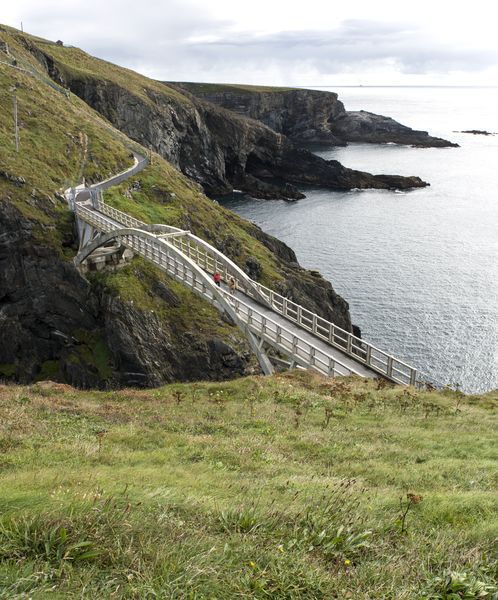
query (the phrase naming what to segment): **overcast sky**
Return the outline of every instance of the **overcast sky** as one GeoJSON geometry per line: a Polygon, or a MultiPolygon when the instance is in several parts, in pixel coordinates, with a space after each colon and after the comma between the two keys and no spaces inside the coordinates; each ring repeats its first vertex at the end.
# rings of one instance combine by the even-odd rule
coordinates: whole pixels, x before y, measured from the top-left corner
{"type": "Polygon", "coordinates": [[[495,0],[395,0],[301,0],[95,0],[1,0],[0,21],[19,28],[21,21],[27,32],[81,47],[90,53],[161,80],[240,82],[281,85],[432,85],[498,85],[498,9],[495,0]]]}

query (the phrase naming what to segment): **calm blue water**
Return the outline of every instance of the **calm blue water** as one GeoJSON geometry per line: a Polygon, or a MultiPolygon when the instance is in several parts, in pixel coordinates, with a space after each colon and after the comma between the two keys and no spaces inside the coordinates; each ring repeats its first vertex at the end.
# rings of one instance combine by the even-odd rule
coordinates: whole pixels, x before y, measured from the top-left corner
{"type": "Polygon", "coordinates": [[[376,173],[391,173],[420,176],[432,184],[429,188],[403,193],[372,191],[333,192],[321,190],[305,190],[306,199],[293,203],[257,200],[238,195],[222,203],[289,244],[304,267],[318,269],[349,302],[353,321],[360,326],[365,339],[411,363],[440,383],[458,383],[469,393],[498,388],[498,136],[488,137],[452,133],[464,129],[484,129],[498,132],[498,89],[440,88],[329,88],[338,91],[348,110],[362,109],[389,115],[406,124],[458,142],[461,149],[420,149],[386,145],[351,145],[345,148],[324,148],[318,153],[325,158],[335,158],[347,166],[376,173]]]}

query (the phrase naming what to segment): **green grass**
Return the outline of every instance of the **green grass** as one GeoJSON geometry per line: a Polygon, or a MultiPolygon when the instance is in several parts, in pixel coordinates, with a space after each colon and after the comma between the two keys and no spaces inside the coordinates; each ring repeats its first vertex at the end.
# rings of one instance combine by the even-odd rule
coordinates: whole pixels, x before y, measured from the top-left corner
{"type": "MultiPolygon", "coordinates": [[[[0,60],[16,58],[18,65],[36,71],[37,77],[0,64],[0,160],[1,168],[0,181],[0,201],[11,205],[31,222],[33,244],[50,247],[60,259],[71,262],[76,252],[73,215],[60,193],[72,184],[102,180],[132,164],[131,148],[147,154],[145,150],[108,124],[102,117],[73,94],[68,96],[47,84],[47,75],[24,45],[31,44],[52,55],[61,68],[81,69],[89,77],[100,78],[138,94],[146,86],[175,102],[181,94],[174,92],[170,98],[164,85],[92,57],[76,49],[60,47],[3,26],[0,30],[0,39],[8,43],[12,57],[1,55],[0,60]],[[12,86],[17,86],[20,132],[20,151],[16,154],[13,133],[12,86]],[[17,186],[14,178],[23,178],[25,183],[17,186]]],[[[133,179],[107,192],[106,199],[112,204],[148,222],[160,222],[186,228],[219,246],[228,238],[235,238],[239,253],[233,257],[243,268],[248,257],[256,257],[262,267],[261,282],[271,285],[282,278],[282,268],[273,253],[251,235],[255,227],[205,197],[198,186],[157,155],[153,155],[153,164],[133,179]],[[129,190],[138,183],[141,188],[129,190]]],[[[181,337],[182,330],[204,334],[211,339],[220,337],[231,345],[246,350],[243,333],[223,323],[215,309],[143,262],[134,261],[133,265],[115,274],[103,274],[91,280],[143,311],[155,310],[164,326],[181,337]],[[150,291],[161,281],[181,299],[181,306],[172,309],[150,291]]],[[[86,332],[86,339],[80,342],[70,359],[74,364],[88,365],[106,383],[111,373],[111,359],[99,332],[86,332]]],[[[56,359],[39,365],[39,377],[64,380],[64,371],[56,359]]],[[[0,376],[14,378],[20,375],[16,364],[0,365],[0,376]]],[[[73,332],[75,338],[82,332],[73,332]]]]}
{"type": "Polygon", "coordinates": [[[493,598],[496,591],[497,482],[496,461],[497,393],[467,398],[456,392],[416,392],[353,379],[329,380],[298,372],[267,378],[252,377],[226,383],[176,384],[148,391],[80,392],[59,384],[39,383],[31,387],[0,387],[0,597],[9,598],[340,598],[493,598]]]}
{"type": "Polygon", "coordinates": [[[122,301],[130,303],[144,311],[154,312],[161,322],[173,331],[189,331],[199,336],[204,334],[230,337],[233,344],[237,339],[239,343],[245,339],[243,334],[235,327],[228,324],[221,320],[218,310],[193,293],[183,285],[166,275],[152,264],[140,258],[136,258],[129,264],[112,273],[93,272],[89,274],[90,281],[95,285],[104,287],[111,295],[120,297],[122,301]],[[158,284],[164,284],[172,298],[170,303],[158,296],[155,291],[158,284]]]}
{"type": "Polygon", "coordinates": [[[178,82],[178,84],[188,90],[194,91],[197,93],[205,93],[205,94],[221,92],[233,92],[246,94],[259,93],[278,93],[296,90],[299,88],[272,86],[249,85],[245,84],[229,84],[185,82],[178,82]]]}
{"type": "Polygon", "coordinates": [[[184,177],[164,160],[154,157],[153,164],[136,176],[105,192],[105,200],[112,206],[148,223],[163,223],[189,230],[219,248],[227,238],[234,238],[238,241],[239,249],[238,253],[230,257],[243,268],[248,257],[255,257],[262,266],[261,282],[272,286],[283,278],[282,269],[277,257],[267,248],[250,234],[255,226],[209,199],[200,192],[198,186],[184,177]]]}
{"type": "MultiPolygon", "coordinates": [[[[62,233],[57,228],[47,227],[55,223],[67,221],[69,213],[66,203],[53,195],[81,182],[83,177],[88,181],[99,180],[123,169],[132,163],[130,149],[125,136],[109,127],[100,116],[74,95],[68,98],[36,77],[2,64],[0,68],[0,133],[0,161],[2,171],[13,177],[24,177],[25,185],[15,185],[8,178],[0,177],[0,191],[3,201],[9,201],[26,217],[39,225],[39,234],[53,245],[60,247],[62,243],[62,233]],[[13,126],[13,93],[11,89],[16,86],[20,135],[20,150],[16,153],[13,126]]],[[[0,37],[8,43],[12,54],[18,59],[18,63],[34,69],[33,58],[20,43],[17,35],[2,31],[0,37]]]]}

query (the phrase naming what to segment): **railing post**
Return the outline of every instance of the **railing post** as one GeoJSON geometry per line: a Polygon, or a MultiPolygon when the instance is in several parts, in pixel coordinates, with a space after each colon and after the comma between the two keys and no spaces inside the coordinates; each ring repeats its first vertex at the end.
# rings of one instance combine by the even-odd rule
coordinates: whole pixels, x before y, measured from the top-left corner
{"type": "Polygon", "coordinates": [[[282,314],[285,316],[287,316],[287,309],[288,307],[287,298],[283,297],[282,306],[282,314]]]}
{"type": "Polygon", "coordinates": [[[416,384],[416,377],[417,373],[416,369],[410,369],[410,385],[415,386],[416,384]]]}
{"type": "Polygon", "coordinates": [[[393,358],[392,356],[388,356],[387,365],[387,369],[386,374],[388,377],[392,377],[393,363],[393,358]]]}
{"type": "Polygon", "coordinates": [[[281,338],[282,328],[279,326],[277,326],[276,331],[276,343],[280,344],[281,342],[281,338]]]}
{"type": "Polygon", "coordinates": [[[302,324],[302,307],[299,305],[297,305],[297,310],[296,319],[298,324],[302,324]]]}
{"type": "Polygon", "coordinates": [[[348,354],[352,354],[352,338],[350,334],[348,334],[347,339],[347,346],[346,350],[348,354]]]}
{"type": "Polygon", "coordinates": [[[335,374],[335,361],[332,359],[329,360],[328,372],[328,376],[332,375],[333,377],[335,374]]]}
{"type": "Polygon", "coordinates": [[[313,314],[312,319],[312,332],[316,334],[317,332],[317,315],[315,314],[313,314]]]}
{"type": "Polygon", "coordinates": [[[367,365],[370,365],[371,363],[371,357],[372,349],[370,345],[367,345],[366,355],[366,359],[365,360],[367,365]]]}
{"type": "Polygon", "coordinates": [[[313,366],[315,365],[315,349],[314,347],[310,347],[310,365],[313,366]]]}

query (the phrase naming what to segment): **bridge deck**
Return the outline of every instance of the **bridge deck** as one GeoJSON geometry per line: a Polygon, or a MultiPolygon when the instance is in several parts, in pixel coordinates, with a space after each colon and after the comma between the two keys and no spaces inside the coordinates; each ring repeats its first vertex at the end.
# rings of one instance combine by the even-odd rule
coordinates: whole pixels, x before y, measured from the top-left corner
{"type": "MultiPolygon", "coordinates": [[[[268,319],[276,323],[282,328],[291,332],[305,341],[311,346],[324,353],[333,357],[339,363],[350,369],[354,373],[368,378],[379,377],[379,373],[356,361],[338,349],[331,346],[324,341],[291,322],[283,316],[279,314],[267,307],[262,305],[242,292],[237,290],[234,298],[241,297],[244,303],[263,315],[268,319]]],[[[223,284],[223,288],[228,291],[228,287],[223,284]]]]}

